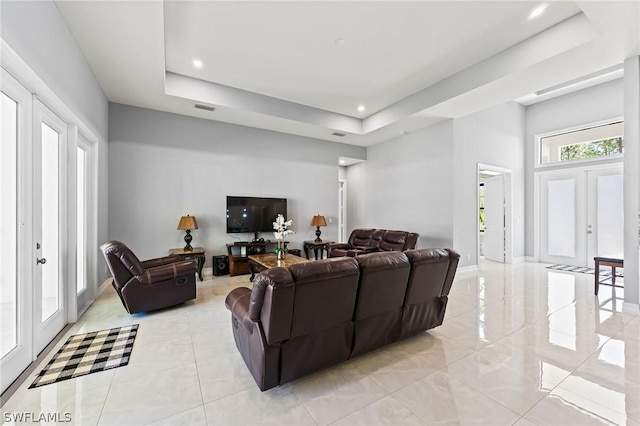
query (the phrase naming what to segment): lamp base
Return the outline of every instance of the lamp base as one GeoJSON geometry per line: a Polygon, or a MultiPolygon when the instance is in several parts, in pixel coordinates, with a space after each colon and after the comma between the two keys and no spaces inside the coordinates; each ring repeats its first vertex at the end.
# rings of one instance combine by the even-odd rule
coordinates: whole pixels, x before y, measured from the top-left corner
{"type": "Polygon", "coordinates": [[[322,239],[320,237],[321,233],[320,228],[321,227],[317,226],[317,229],[315,233],[317,238],[315,240],[316,243],[322,242],[322,239]]]}
{"type": "Polygon", "coordinates": [[[190,230],[186,230],[186,234],[184,238],[186,244],[183,250],[186,251],[192,251],[193,249],[193,247],[191,245],[192,237],[190,233],[190,230]]]}

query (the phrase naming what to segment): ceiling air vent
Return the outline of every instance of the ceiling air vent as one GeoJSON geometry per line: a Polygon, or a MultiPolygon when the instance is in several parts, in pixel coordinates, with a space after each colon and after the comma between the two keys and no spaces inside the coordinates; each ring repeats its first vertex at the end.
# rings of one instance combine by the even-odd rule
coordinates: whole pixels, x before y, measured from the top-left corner
{"type": "Polygon", "coordinates": [[[215,109],[214,107],[210,106],[203,105],[197,104],[195,104],[195,108],[204,110],[209,111],[214,111],[215,109]]]}
{"type": "Polygon", "coordinates": [[[346,133],[337,132],[333,132],[332,134],[333,136],[342,137],[346,136],[346,133]]]}

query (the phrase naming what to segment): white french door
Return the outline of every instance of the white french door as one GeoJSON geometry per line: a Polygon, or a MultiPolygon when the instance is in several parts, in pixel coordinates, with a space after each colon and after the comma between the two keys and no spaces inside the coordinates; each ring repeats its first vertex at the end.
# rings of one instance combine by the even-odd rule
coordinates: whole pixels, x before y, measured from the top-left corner
{"type": "Polygon", "coordinates": [[[594,257],[599,256],[623,259],[624,253],[624,225],[623,168],[619,167],[602,169],[589,171],[587,177],[588,181],[587,185],[589,189],[588,195],[587,238],[587,266],[594,267],[594,257]]]}
{"type": "Polygon", "coordinates": [[[31,156],[32,106],[32,94],[2,68],[1,70],[0,86],[0,196],[0,276],[0,392],[2,392],[15,380],[34,358],[33,347],[32,287],[19,284],[33,281],[33,269],[30,262],[30,251],[31,227],[24,225],[29,223],[32,211],[30,200],[22,195],[24,187],[30,185],[31,179],[30,160],[31,156]]]}
{"type": "Polygon", "coordinates": [[[622,257],[624,241],[623,236],[623,193],[622,166],[611,166],[602,168],[584,169],[572,169],[568,171],[540,174],[540,261],[550,263],[558,263],[576,266],[593,266],[593,256],[622,257]]]}
{"type": "Polygon", "coordinates": [[[485,222],[484,239],[484,255],[485,259],[505,263],[505,216],[504,175],[485,178],[484,185],[484,218],[485,222]]]}
{"type": "Polygon", "coordinates": [[[0,224],[0,392],[4,392],[61,330],[93,301],[97,287],[97,191],[98,139],[78,118],[21,60],[1,39],[3,57],[11,58],[0,66],[0,224]],[[42,93],[42,103],[33,93],[42,93]]]}
{"type": "Polygon", "coordinates": [[[346,180],[341,179],[338,183],[338,194],[339,198],[338,203],[338,229],[337,242],[346,242],[347,240],[346,230],[347,200],[347,184],[346,180]]]}
{"type": "Polygon", "coordinates": [[[64,257],[66,228],[66,189],[65,179],[67,143],[67,124],[40,102],[36,101],[35,113],[34,150],[34,251],[35,255],[34,308],[34,341],[36,354],[40,352],[65,326],[67,319],[67,294],[63,279],[66,275],[64,257]]]}

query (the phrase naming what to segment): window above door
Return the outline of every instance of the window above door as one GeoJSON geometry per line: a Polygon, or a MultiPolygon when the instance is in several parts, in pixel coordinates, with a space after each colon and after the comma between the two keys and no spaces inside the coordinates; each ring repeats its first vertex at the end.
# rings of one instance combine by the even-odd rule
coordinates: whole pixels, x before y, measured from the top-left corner
{"type": "Polygon", "coordinates": [[[604,123],[576,128],[544,135],[537,138],[539,153],[537,166],[554,165],[571,162],[599,160],[610,158],[621,158],[624,153],[624,145],[623,141],[624,125],[623,120],[617,120],[604,123]]]}

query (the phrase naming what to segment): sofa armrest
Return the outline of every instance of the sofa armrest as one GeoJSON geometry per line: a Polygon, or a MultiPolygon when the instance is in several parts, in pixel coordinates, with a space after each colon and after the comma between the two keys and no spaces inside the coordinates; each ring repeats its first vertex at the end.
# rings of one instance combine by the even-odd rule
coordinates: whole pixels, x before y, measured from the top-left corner
{"type": "Polygon", "coordinates": [[[137,277],[140,282],[144,284],[154,284],[163,281],[174,279],[185,275],[197,273],[197,265],[195,261],[187,260],[185,261],[176,262],[146,269],[143,274],[137,277]]]}
{"type": "Polygon", "coordinates": [[[162,257],[141,261],[142,268],[146,269],[164,265],[181,261],[183,259],[178,255],[172,255],[168,256],[162,257]]]}
{"type": "Polygon", "coordinates": [[[252,321],[249,317],[249,309],[252,290],[245,287],[240,287],[231,291],[227,296],[225,303],[226,308],[232,313],[234,320],[239,322],[251,335],[253,331],[252,321]]]}

